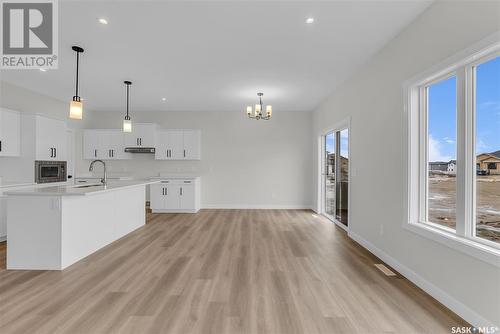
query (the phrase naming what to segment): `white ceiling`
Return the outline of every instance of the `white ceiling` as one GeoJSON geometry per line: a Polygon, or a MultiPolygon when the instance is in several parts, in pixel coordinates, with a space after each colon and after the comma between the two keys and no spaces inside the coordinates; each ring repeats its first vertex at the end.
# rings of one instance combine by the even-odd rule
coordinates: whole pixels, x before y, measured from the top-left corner
{"type": "Polygon", "coordinates": [[[230,1],[221,2],[203,1],[199,2],[91,1],[59,1],[59,69],[45,72],[34,70],[2,71],[2,80],[66,101],[74,95],[75,54],[71,49],[71,45],[80,45],[85,49],[81,67],[81,95],[85,100],[85,108],[103,111],[123,111],[125,102],[125,87],[122,80],[131,80],[131,112],[150,111],[243,111],[246,104],[256,103],[258,90],[264,92],[264,103],[272,104],[275,112],[288,111],[310,111],[319,105],[338,84],[346,79],[429,5],[430,1],[377,1],[290,2],[230,1]],[[97,23],[100,16],[109,20],[108,26],[97,23]],[[309,26],[305,22],[306,17],[315,17],[315,22],[309,26]]]}

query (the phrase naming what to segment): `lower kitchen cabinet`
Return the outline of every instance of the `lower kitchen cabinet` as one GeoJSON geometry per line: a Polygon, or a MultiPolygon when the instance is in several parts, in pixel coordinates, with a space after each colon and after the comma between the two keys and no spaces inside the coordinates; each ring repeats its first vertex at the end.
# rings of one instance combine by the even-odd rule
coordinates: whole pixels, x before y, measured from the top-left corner
{"type": "Polygon", "coordinates": [[[162,179],[159,183],[150,185],[150,205],[153,213],[194,213],[200,210],[200,182],[199,178],[191,178],[187,179],[162,179]]]}

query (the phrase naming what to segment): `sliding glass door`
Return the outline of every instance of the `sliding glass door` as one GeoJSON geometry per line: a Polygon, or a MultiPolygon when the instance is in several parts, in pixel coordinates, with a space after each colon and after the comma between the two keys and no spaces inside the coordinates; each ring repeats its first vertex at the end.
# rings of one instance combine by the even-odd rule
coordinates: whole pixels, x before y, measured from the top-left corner
{"type": "Polygon", "coordinates": [[[325,176],[324,180],[325,184],[325,207],[324,213],[331,219],[335,218],[336,212],[336,188],[335,184],[336,180],[335,176],[336,172],[335,153],[336,155],[336,137],[334,132],[327,134],[325,138],[325,176]]]}
{"type": "Polygon", "coordinates": [[[349,133],[348,128],[330,132],[325,135],[324,158],[324,214],[330,219],[338,222],[346,226],[348,225],[348,210],[349,160],[349,133]]]}

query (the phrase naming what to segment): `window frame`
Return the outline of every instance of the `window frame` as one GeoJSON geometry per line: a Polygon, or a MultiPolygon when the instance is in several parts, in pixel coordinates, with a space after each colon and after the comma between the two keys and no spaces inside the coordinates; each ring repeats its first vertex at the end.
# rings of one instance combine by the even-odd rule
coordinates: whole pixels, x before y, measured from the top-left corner
{"type": "Polygon", "coordinates": [[[500,268],[500,244],[486,239],[477,237],[475,233],[476,195],[475,108],[475,67],[500,55],[500,33],[496,33],[473,46],[455,55],[407,81],[403,84],[404,104],[404,146],[406,153],[404,176],[404,207],[406,215],[402,225],[406,229],[494,265],[500,268]],[[456,75],[457,136],[456,149],[456,229],[427,221],[428,196],[428,119],[427,115],[428,87],[456,75]]]}

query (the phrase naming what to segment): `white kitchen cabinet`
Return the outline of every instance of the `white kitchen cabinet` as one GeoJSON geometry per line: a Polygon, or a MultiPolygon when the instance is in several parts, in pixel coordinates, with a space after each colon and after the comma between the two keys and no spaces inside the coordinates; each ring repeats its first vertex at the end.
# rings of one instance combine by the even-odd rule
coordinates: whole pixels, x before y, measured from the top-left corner
{"type": "Polygon", "coordinates": [[[178,179],[162,179],[159,183],[150,185],[150,205],[153,213],[172,213],[176,212],[181,213],[194,213],[199,211],[200,207],[200,181],[198,177],[194,178],[178,179]]]}
{"type": "Polygon", "coordinates": [[[83,158],[90,160],[98,159],[109,160],[127,159],[131,157],[129,154],[124,152],[125,146],[125,140],[123,132],[120,130],[84,130],[83,137],[83,158]]]}
{"type": "Polygon", "coordinates": [[[67,147],[66,124],[64,121],[48,118],[43,116],[35,115],[35,132],[36,160],[48,160],[65,161],[67,158],[67,147]]]}
{"type": "Polygon", "coordinates": [[[201,134],[199,130],[162,130],[157,132],[155,148],[155,158],[158,160],[199,160],[201,157],[200,153],[201,149],[201,134]]]}
{"type": "Polygon", "coordinates": [[[124,134],[125,142],[125,147],[155,147],[155,138],[157,125],[153,123],[132,123],[132,132],[124,134]]]}
{"type": "Polygon", "coordinates": [[[201,130],[183,130],[183,158],[187,160],[201,160],[201,130]]]}
{"type": "Polygon", "coordinates": [[[20,116],[19,112],[1,108],[0,111],[0,156],[20,156],[20,151],[21,135],[20,116]]]}
{"type": "Polygon", "coordinates": [[[98,157],[98,153],[100,156],[99,137],[99,131],[97,130],[84,130],[83,135],[83,158],[89,160],[97,159],[98,157]]]}

